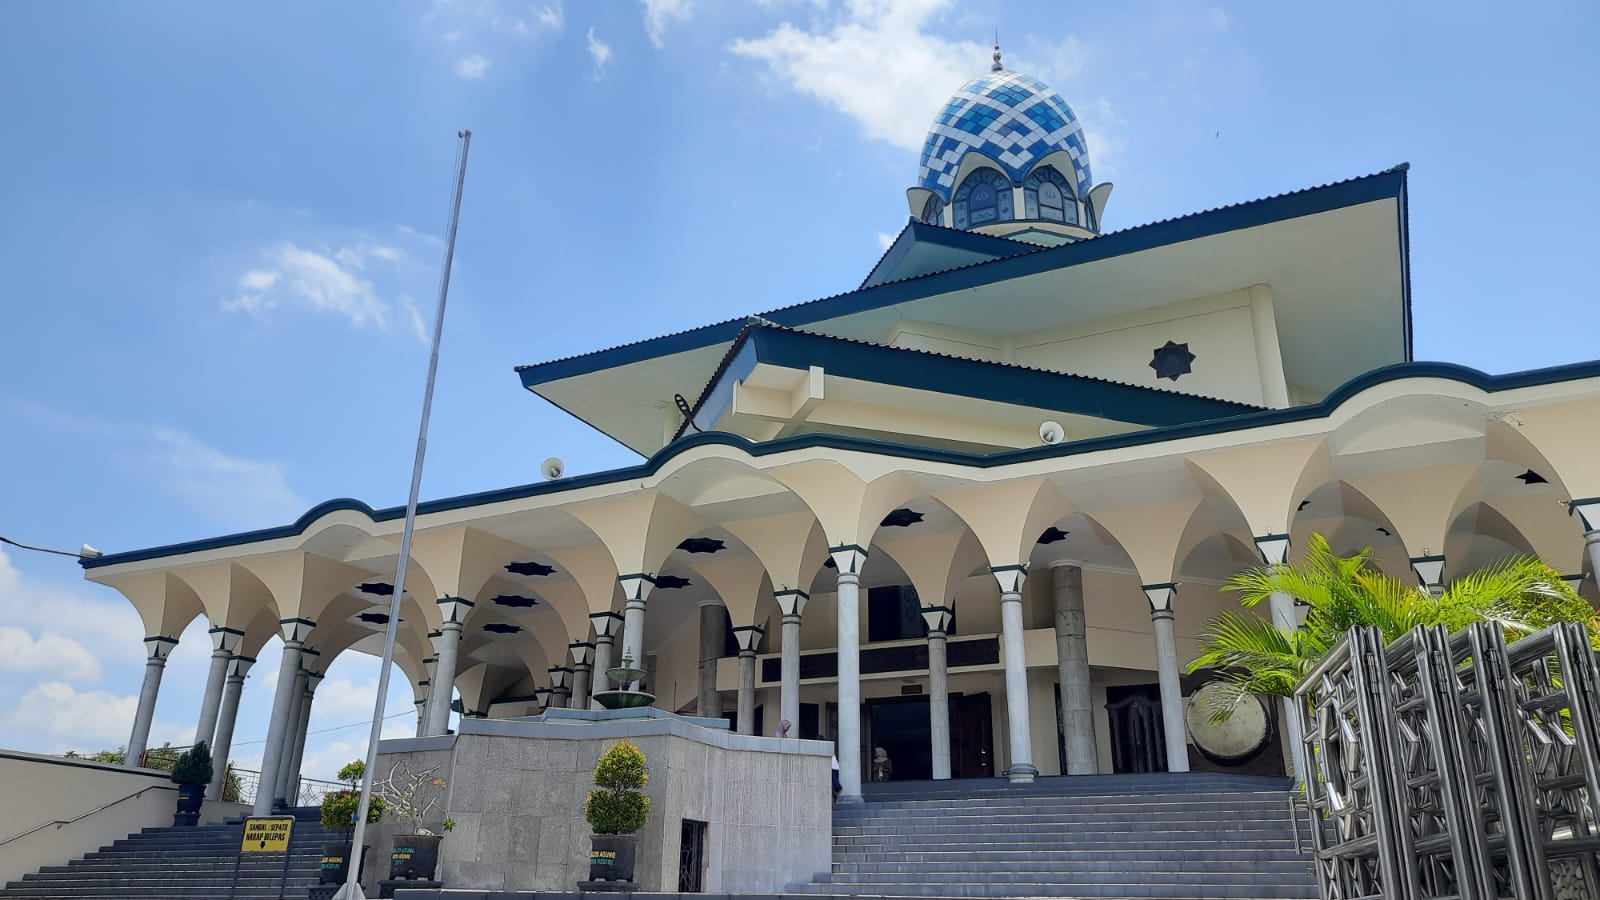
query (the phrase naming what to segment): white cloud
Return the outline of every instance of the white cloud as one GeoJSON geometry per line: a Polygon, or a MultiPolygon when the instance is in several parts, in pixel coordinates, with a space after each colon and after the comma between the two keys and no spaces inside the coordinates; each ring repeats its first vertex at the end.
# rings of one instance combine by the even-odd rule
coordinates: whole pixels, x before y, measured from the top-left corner
{"type": "Polygon", "coordinates": [[[402,309],[406,314],[408,322],[419,341],[425,344],[430,343],[428,329],[420,312],[411,300],[403,296],[398,299],[402,309]]]}
{"type": "Polygon", "coordinates": [[[595,71],[595,78],[598,80],[604,77],[606,67],[613,55],[613,51],[609,45],[596,38],[595,28],[591,26],[587,34],[587,43],[588,51],[594,61],[595,71]]]}
{"type": "Polygon", "coordinates": [[[557,2],[537,9],[534,16],[541,27],[551,30],[561,30],[564,25],[564,12],[561,4],[557,2]]]}
{"type": "Polygon", "coordinates": [[[41,632],[37,638],[21,628],[10,626],[0,626],[0,671],[48,673],[69,681],[93,682],[100,678],[102,668],[94,655],[78,641],[50,631],[41,632]]]}
{"type": "Polygon", "coordinates": [[[989,49],[982,44],[947,40],[926,30],[931,20],[951,6],[951,0],[851,0],[836,20],[808,32],[786,21],[762,38],[735,40],[730,49],[737,55],[766,63],[769,71],[790,87],[858,120],[868,136],[910,150],[920,150],[928,128],[941,105],[953,91],[976,73],[975,67],[987,58],[989,49]],[[864,80],[870,81],[871,89],[863,89],[864,80]]]}
{"type": "MultiPolygon", "coordinates": [[[[371,326],[385,331],[390,325],[392,305],[380,296],[370,271],[372,261],[387,263],[381,274],[388,276],[411,263],[410,255],[399,247],[368,239],[358,239],[332,249],[309,249],[292,242],[282,242],[262,252],[266,264],[247,269],[236,281],[237,293],[219,302],[220,309],[259,317],[281,308],[296,306],[343,317],[353,327],[371,326]]],[[[489,63],[479,57],[485,68],[489,63]]]]}
{"type": "Polygon", "coordinates": [[[491,65],[491,61],[476,52],[468,56],[458,59],[455,64],[455,71],[458,76],[470,80],[481,79],[487,72],[491,65]]]}
{"type": "Polygon", "coordinates": [[[651,41],[658,49],[664,46],[664,33],[670,23],[687,21],[694,15],[691,0],[642,0],[645,27],[651,41]]]}
{"type": "MultiPolygon", "coordinates": [[[[179,499],[188,507],[225,527],[258,527],[291,521],[310,505],[289,487],[282,463],[235,456],[211,446],[190,433],[167,426],[88,419],[32,404],[0,398],[0,406],[25,416],[38,425],[89,437],[104,446],[105,457],[126,468],[133,476],[179,499]]],[[[5,583],[0,580],[0,598],[5,595],[5,583]]]]}
{"type": "Polygon", "coordinates": [[[154,443],[153,453],[157,468],[166,472],[166,486],[194,509],[216,520],[234,519],[240,510],[247,510],[262,523],[291,521],[310,506],[289,487],[281,464],[232,456],[209,446],[188,433],[164,427],[152,427],[147,430],[154,443]]]}
{"type": "Polygon", "coordinates": [[[886,232],[877,232],[876,237],[881,249],[887,251],[890,246],[892,246],[897,236],[898,235],[886,232]]]}
{"type": "MultiPolygon", "coordinates": [[[[857,120],[868,137],[911,151],[920,151],[935,115],[954,91],[971,78],[987,70],[993,48],[983,43],[951,40],[934,32],[933,25],[956,8],[953,0],[849,0],[836,15],[805,29],[786,21],[762,37],[736,40],[729,48],[734,54],[764,63],[769,73],[779,82],[857,120]]],[[[1083,71],[1088,53],[1082,42],[1070,35],[1054,45],[1032,46],[1028,58],[1007,51],[1005,66],[1034,74],[1060,89],[1083,71]]]]}
{"type": "Polygon", "coordinates": [[[56,749],[96,750],[125,744],[137,706],[137,695],[119,695],[102,689],[80,692],[71,685],[61,681],[46,681],[38,684],[24,694],[7,715],[9,727],[40,733],[57,742],[56,749]]]}

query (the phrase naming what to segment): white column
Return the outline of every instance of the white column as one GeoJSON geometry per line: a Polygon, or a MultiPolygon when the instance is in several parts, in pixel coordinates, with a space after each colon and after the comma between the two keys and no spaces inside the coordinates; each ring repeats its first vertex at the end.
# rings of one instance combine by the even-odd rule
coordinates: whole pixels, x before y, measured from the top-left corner
{"type": "Polygon", "coordinates": [[[319,672],[307,672],[305,691],[302,698],[294,745],[285,795],[290,806],[299,805],[300,782],[303,777],[302,765],[316,689],[324,676],[319,672]]]}
{"type": "Polygon", "coordinates": [[[1026,577],[1026,565],[1007,565],[990,568],[999,583],[1001,592],[1001,609],[1010,751],[1010,762],[1006,775],[1012,783],[1031,783],[1039,772],[1031,760],[1030,708],[1027,683],[1024,630],[1021,593],[1026,577]]]}
{"type": "Polygon", "coordinates": [[[647,598],[655,583],[649,576],[642,574],[631,574],[618,576],[626,598],[622,637],[622,657],[630,662],[633,668],[645,671],[644,642],[645,613],[647,598]]]}
{"type": "Polygon", "coordinates": [[[721,696],[717,686],[717,668],[724,649],[725,606],[719,601],[704,601],[698,607],[699,624],[696,711],[696,716],[719,718],[723,716],[721,696]]]}
{"type": "Polygon", "coordinates": [[[289,806],[293,805],[292,785],[295,762],[295,747],[301,734],[306,712],[306,686],[308,674],[305,666],[314,664],[315,651],[305,647],[301,652],[301,667],[295,676],[293,701],[289,713],[289,728],[285,733],[274,785],[274,800],[289,806]]]}
{"type": "Polygon", "coordinates": [[[809,598],[806,592],[794,588],[774,592],[782,614],[780,656],[780,720],[788,720],[792,725],[791,736],[799,736],[800,686],[800,639],[803,611],[809,598]]]}
{"type": "Polygon", "coordinates": [[[570,667],[562,666],[555,666],[547,670],[551,680],[551,694],[547,708],[568,708],[571,696],[571,679],[573,671],[570,667]]]}
{"type": "Polygon", "coordinates": [[[145,638],[147,661],[134,721],[125,757],[125,765],[138,766],[146,748],[166,661],[178,639],[164,636],[152,636],[145,638]]]}
{"type": "Polygon", "coordinates": [[[935,781],[951,779],[951,751],[947,665],[947,631],[954,612],[946,606],[923,607],[921,612],[928,629],[930,732],[932,760],[932,776],[935,781]]]}
{"type": "MultiPolygon", "coordinates": [[[[1285,760],[1286,774],[1295,779],[1306,770],[1303,760],[1304,747],[1301,723],[1293,697],[1283,697],[1281,705],[1283,735],[1288,744],[1288,753],[1285,760]]],[[[1296,599],[1288,593],[1274,592],[1268,600],[1272,625],[1286,635],[1292,636],[1302,625],[1301,618],[1297,612],[1296,599]]],[[[1290,536],[1286,534],[1268,534],[1253,538],[1267,567],[1276,567],[1285,565],[1290,548],[1290,536]]]]}
{"type": "Polygon", "coordinates": [[[228,757],[231,751],[231,743],[237,719],[238,706],[242,692],[242,688],[250,667],[256,662],[250,657],[236,656],[231,659],[221,704],[212,753],[215,770],[213,780],[208,792],[210,799],[221,799],[226,782],[228,757]]]}
{"type": "Polygon", "coordinates": [[[444,597],[437,601],[443,622],[435,644],[436,663],[429,703],[429,735],[445,735],[448,731],[450,709],[454,696],[454,680],[456,675],[458,651],[463,625],[474,604],[462,598],[444,597]]]}
{"type": "Polygon", "coordinates": [[[283,651],[275,689],[272,712],[265,744],[259,783],[252,815],[265,816],[272,812],[277,773],[285,750],[284,739],[292,727],[289,717],[295,698],[295,686],[304,639],[315,624],[313,620],[297,618],[281,620],[280,625],[284,638],[283,651]]]}
{"type": "Polygon", "coordinates": [[[740,626],[733,629],[739,648],[739,677],[737,697],[737,734],[755,735],[754,711],[755,707],[756,659],[756,649],[765,632],[762,626],[740,626]]]}
{"type": "MultiPolygon", "coordinates": [[[[432,685],[436,670],[437,659],[435,655],[422,660],[427,678],[418,685],[423,689],[422,717],[418,724],[418,737],[427,736],[431,715],[432,685]]],[[[428,636],[430,649],[435,641],[435,634],[431,632],[428,636]]]]}
{"type": "Polygon", "coordinates": [[[414,702],[417,712],[416,737],[426,737],[427,717],[427,695],[431,686],[431,680],[425,680],[417,684],[417,690],[422,696],[417,697],[414,702]]]}
{"type": "Polygon", "coordinates": [[[204,690],[194,743],[205,742],[214,749],[216,726],[224,688],[234,651],[243,635],[242,632],[226,627],[215,627],[209,630],[213,645],[213,651],[206,686],[204,690]]]}
{"type": "Polygon", "coordinates": [[[1578,518],[1585,537],[1587,551],[1591,565],[1591,569],[1595,574],[1596,578],[1600,580],[1600,498],[1573,500],[1569,507],[1570,512],[1578,518]]]}
{"type": "MultiPolygon", "coordinates": [[[[599,613],[591,613],[590,618],[595,634],[595,655],[591,680],[591,695],[611,690],[612,686],[606,671],[615,667],[614,648],[615,639],[622,625],[622,617],[616,613],[608,611],[599,613]]],[[[595,707],[600,708],[596,702],[595,707]]]]}
{"type": "Polygon", "coordinates": [[[1055,608],[1055,625],[1067,775],[1093,775],[1099,772],[1098,751],[1091,694],[1091,675],[1086,642],[1086,623],[1082,569],[1068,562],[1055,562],[1050,565],[1055,608]]]}
{"type": "Polygon", "coordinates": [[[836,633],[838,728],[836,752],[840,765],[841,792],[838,801],[842,803],[862,802],[861,715],[859,658],[859,578],[868,551],[854,544],[830,548],[830,554],[838,569],[837,598],[837,629],[836,633]]]}
{"type": "Polygon", "coordinates": [[[586,710],[590,705],[592,668],[596,644],[586,641],[577,641],[569,643],[569,650],[574,661],[573,670],[572,689],[568,708],[586,710]]]}
{"type": "Polygon", "coordinates": [[[1158,673],[1168,767],[1169,772],[1189,772],[1185,719],[1180,672],[1177,659],[1173,606],[1176,589],[1174,582],[1142,586],[1150,602],[1157,655],[1158,673]]]}

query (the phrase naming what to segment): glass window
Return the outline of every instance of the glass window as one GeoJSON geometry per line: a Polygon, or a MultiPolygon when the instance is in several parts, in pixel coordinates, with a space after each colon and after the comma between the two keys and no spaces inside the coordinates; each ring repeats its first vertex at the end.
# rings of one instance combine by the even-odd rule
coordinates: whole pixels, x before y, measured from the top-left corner
{"type": "Polygon", "coordinates": [[[920,600],[914,588],[906,585],[868,589],[868,642],[875,642],[926,637],[927,629],[921,614],[920,600]]]}
{"type": "Polygon", "coordinates": [[[957,190],[953,198],[953,223],[955,227],[964,229],[998,221],[1008,221],[1013,219],[1012,186],[1010,180],[996,169],[980,168],[970,173],[957,190]]]}
{"type": "Polygon", "coordinates": [[[1033,171],[1024,181],[1024,199],[1027,218],[1073,224],[1078,224],[1079,218],[1075,193],[1070,182],[1059,171],[1049,166],[1043,166],[1033,171]]]}
{"type": "Polygon", "coordinates": [[[942,224],[942,215],[944,207],[944,203],[938,196],[931,197],[926,201],[922,215],[922,222],[934,224],[942,224]]]}

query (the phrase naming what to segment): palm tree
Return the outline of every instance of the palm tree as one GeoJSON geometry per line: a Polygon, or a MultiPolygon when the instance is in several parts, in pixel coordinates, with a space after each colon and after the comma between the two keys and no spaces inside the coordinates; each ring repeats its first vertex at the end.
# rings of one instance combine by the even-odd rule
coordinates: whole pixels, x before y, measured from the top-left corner
{"type": "Polygon", "coordinates": [[[1384,574],[1371,564],[1369,551],[1339,557],[1321,534],[1312,534],[1302,563],[1252,568],[1233,577],[1222,589],[1239,594],[1242,607],[1255,607],[1276,593],[1292,596],[1308,607],[1303,628],[1286,632],[1258,615],[1226,610],[1208,622],[1200,640],[1200,654],[1189,670],[1217,669],[1226,688],[1211,709],[1214,720],[1225,720],[1239,701],[1250,695],[1292,697],[1296,686],[1354,626],[1377,626],[1387,644],[1420,625],[1445,625],[1451,632],[1475,621],[1496,621],[1506,628],[1509,640],[1558,622],[1578,621],[1587,624],[1592,635],[1600,635],[1595,609],[1542,560],[1531,556],[1511,556],[1454,580],[1439,596],[1384,574]]]}

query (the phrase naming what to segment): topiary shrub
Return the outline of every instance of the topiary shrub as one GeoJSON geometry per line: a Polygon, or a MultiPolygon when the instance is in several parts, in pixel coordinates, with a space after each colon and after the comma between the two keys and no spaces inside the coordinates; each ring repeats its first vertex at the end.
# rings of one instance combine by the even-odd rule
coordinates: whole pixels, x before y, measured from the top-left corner
{"type": "Polygon", "coordinates": [[[214,775],[212,758],[207,742],[200,741],[179,756],[171,770],[171,780],[179,785],[204,786],[210,783],[214,775]]]}
{"type": "Polygon", "coordinates": [[[646,822],[650,807],[650,798],[641,791],[649,782],[645,753],[624,739],[616,743],[603,754],[595,770],[594,781],[598,789],[589,792],[585,808],[586,817],[595,834],[631,834],[640,830],[646,822]]]}

